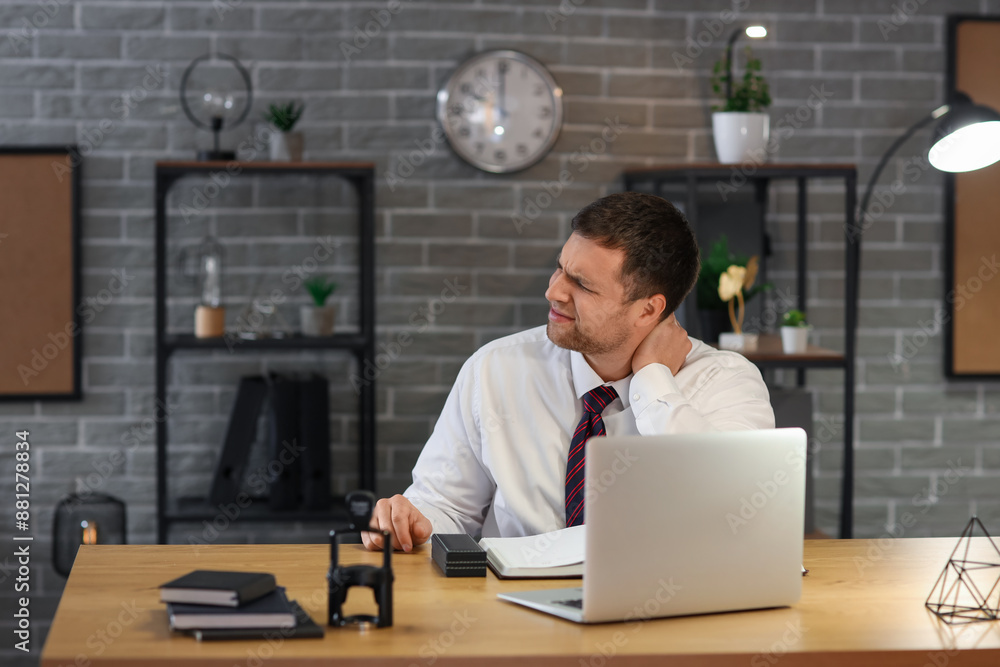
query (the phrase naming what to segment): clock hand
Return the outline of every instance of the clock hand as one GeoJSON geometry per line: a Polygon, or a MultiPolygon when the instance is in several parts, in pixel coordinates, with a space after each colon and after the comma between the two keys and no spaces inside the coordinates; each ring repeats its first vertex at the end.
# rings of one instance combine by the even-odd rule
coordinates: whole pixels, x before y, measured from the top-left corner
{"type": "Polygon", "coordinates": [[[498,66],[499,84],[498,89],[499,93],[498,108],[498,117],[501,123],[505,123],[507,116],[505,101],[505,84],[506,74],[508,67],[506,61],[502,60],[498,60],[498,66]]]}

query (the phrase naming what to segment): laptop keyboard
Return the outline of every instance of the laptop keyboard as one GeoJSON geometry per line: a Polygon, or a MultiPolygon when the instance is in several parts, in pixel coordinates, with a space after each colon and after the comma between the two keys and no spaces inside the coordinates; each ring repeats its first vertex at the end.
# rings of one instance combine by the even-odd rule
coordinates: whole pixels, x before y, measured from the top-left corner
{"type": "Polygon", "coordinates": [[[553,604],[571,607],[582,610],[583,600],[581,599],[568,599],[566,600],[554,601],[553,604]]]}

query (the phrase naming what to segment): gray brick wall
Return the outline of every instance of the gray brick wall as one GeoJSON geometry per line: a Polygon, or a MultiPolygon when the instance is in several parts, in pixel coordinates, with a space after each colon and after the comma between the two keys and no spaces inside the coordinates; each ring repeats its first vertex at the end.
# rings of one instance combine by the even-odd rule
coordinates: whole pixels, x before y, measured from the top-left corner
{"type": "MultiPolygon", "coordinates": [[[[738,7],[740,19],[767,22],[772,38],[756,46],[775,93],[773,120],[794,118],[817,86],[833,96],[782,140],[775,160],[856,161],[864,184],[880,154],[898,133],[942,100],[945,12],[1000,12],[993,0],[920,3],[917,13],[893,20],[894,2],[811,0],[571,2],[404,2],[384,27],[368,23],[386,2],[172,1],[5,2],[0,8],[0,142],[11,144],[76,142],[91,149],[84,165],[83,294],[92,298],[108,286],[112,269],[135,275],[84,330],[84,402],[0,404],[0,440],[8,453],[15,429],[30,428],[35,447],[32,496],[36,536],[32,588],[36,656],[63,582],[47,565],[52,511],[60,495],[123,449],[123,436],[152,419],[152,165],[156,160],[189,158],[209,141],[183,118],[175,101],[180,74],[191,59],[213,47],[239,56],[250,69],[258,95],[253,118],[272,100],[300,99],[306,103],[307,160],[373,160],[378,166],[378,323],[381,342],[410,331],[413,341],[378,378],[378,481],[381,494],[400,491],[464,358],[489,339],[544,322],[543,286],[572,214],[591,199],[620,187],[617,177],[628,166],[713,159],[707,98],[709,72],[722,44],[708,29],[738,7]],[[565,91],[566,124],[554,154],[524,173],[497,177],[476,172],[433,141],[435,91],[461,58],[475,51],[503,46],[521,49],[545,61],[565,91]],[[567,168],[575,180],[527,226],[517,230],[511,218],[567,168]],[[581,170],[571,156],[597,136],[610,116],[629,127],[581,170]],[[423,314],[452,278],[468,288],[432,318],[423,314]],[[145,83],[145,94],[122,120],[114,101],[145,83]],[[411,174],[388,186],[421,144],[430,148],[411,174]],[[367,27],[372,34],[347,61],[343,51],[367,27]],[[677,52],[692,57],[682,68],[674,64],[677,52]],[[113,131],[98,134],[101,120],[111,120],[113,131]],[[429,324],[417,334],[410,318],[429,324]]],[[[906,535],[954,535],[972,511],[993,523],[1000,519],[999,384],[945,382],[940,334],[911,349],[922,323],[940,308],[943,274],[940,176],[925,172],[865,235],[858,370],[857,535],[880,536],[907,511],[919,518],[906,535]],[[947,483],[949,467],[961,469],[959,482],[947,483]]],[[[209,230],[222,236],[230,265],[225,284],[231,322],[260,274],[274,280],[306,255],[317,234],[330,234],[341,244],[326,270],[342,279],[340,327],[356,321],[351,272],[355,260],[350,202],[342,188],[299,183],[278,187],[242,181],[229,185],[193,223],[173,222],[171,255],[209,230]]],[[[219,354],[208,359],[187,354],[172,364],[173,490],[195,492],[207,482],[207,463],[231,405],[235,377],[265,369],[325,367],[334,379],[351,372],[344,360],[304,355],[252,358],[219,354]]],[[[835,183],[820,183],[810,191],[810,308],[822,345],[842,346],[842,194],[835,183]]],[[[839,486],[841,379],[837,372],[810,372],[821,433],[817,490],[820,527],[834,533],[839,486]]],[[[153,438],[146,433],[97,486],[127,501],[132,542],[153,541],[153,438]]],[[[792,284],[794,193],[779,186],[772,194],[769,223],[775,244],[771,275],[780,286],[792,284]]],[[[333,391],[332,433],[342,469],[335,482],[342,491],[354,483],[356,420],[351,417],[352,391],[333,391]]],[[[317,526],[272,525],[249,532],[228,529],[217,541],[320,539],[317,526]]],[[[188,328],[193,292],[174,283],[171,327],[188,328]]],[[[923,150],[920,136],[904,146],[884,182],[901,175],[903,160],[923,150]]],[[[2,569],[0,602],[11,603],[11,570],[2,569]]],[[[9,497],[12,460],[3,456],[0,487],[9,497]]],[[[233,146],[255,129],[249,124],[225,135],[233,146]]],[[[177,541],[205,530],[194,524],[174,533],[177,541]]],[[[24,658],[3,646],[0,660],[24,658]]]]}

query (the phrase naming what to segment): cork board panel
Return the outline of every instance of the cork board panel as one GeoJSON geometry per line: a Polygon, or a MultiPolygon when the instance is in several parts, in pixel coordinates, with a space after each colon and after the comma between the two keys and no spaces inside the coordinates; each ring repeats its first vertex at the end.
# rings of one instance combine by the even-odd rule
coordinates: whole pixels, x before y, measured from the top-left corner
{"type": "Polygon", "coordinates": [[[74,398],[78,396],[79,321],[74,311],[77,237],[75,190],[70,154],[66,151],[44,153],[0,150],[0,316],[0,398],[74,398]]]}
{"type": "MultiPolygon", "coordinates": [[[[997,343],[997,333],[1000,329],[1000,279],[996,262],[1000,257],[1000,224],[996,215],[1000,207],[1000,162],[982,170],[954,175],[953,183],[954,203],[952,229],[951,283],[955,293],[951,337],[951,373],[955,375],[1000,375],[1000,347],[997,343]]],[[[954,88],[967,94],[976,102],[1000,110],[1000,79],[996,76],[1000,68],[1000,20],[962,20],[956,25],[954,43],[954,88]]]]}

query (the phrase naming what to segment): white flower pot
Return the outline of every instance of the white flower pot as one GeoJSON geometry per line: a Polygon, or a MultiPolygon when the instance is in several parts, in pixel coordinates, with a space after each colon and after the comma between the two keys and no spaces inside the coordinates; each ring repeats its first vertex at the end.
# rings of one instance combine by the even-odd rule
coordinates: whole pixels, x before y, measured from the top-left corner
{"type": "Polygon", "coordinates": [[[271,161],[280,162],[298,162],[302,161],[304,145],[304,139],[301,132],[286,132],[274,131],[271,136],[269,147],[271,161]]]}
{"type": "Polygon", "coordinates": [[[325,306],[321,307],[311,306],[300,306],[300,313],[301,326],[303,335],[311,337],[319,337],[332,335],[334,329],[335,317],[335,306],[325,306]]]}
{"type": "Polygon", "coordinates": [[[722,163],[741,163],[745,162],[762,163],[767,161],[766,147],[769,139],[769,117],[766,113],[756,112],[714,112],[712,116],[713,134],[718,159],[722,163]]]}
{"type": "Polygon", "coordinates": [[[751,352],[757,350],[758,338],[758,334],[738,334],[730,332],[719,333],[719,340],[718,344],[720,349],[742,352],[751,352]]]}
{"type": "Polygon", "coordinates": [[[812,327],[810,326],[781,326],[781,334],[783,351],[787,354],[804,354],[807,348],[809,333],[812,327]]]}

